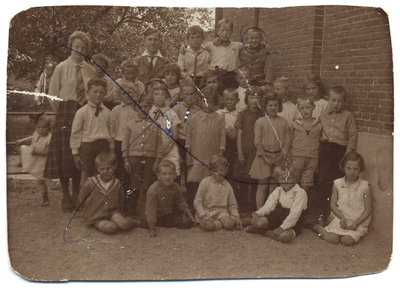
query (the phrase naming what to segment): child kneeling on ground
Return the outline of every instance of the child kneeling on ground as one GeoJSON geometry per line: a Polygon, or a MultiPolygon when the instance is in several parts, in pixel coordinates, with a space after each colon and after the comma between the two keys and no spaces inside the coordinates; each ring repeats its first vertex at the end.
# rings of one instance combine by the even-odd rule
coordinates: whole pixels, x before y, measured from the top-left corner
{"type": "Polygon", "coordinates": [[[296,169],[293,167],[285,167],[284,163],[276,167],[274,174],[280,186],[275,189],[268,198],[263,207],[252,214],[251,225],[244,230],[249,233],[254,233],[261,234],[278,241],[288,243],[301,233],[304,213],[307,207],[307,193],[296,183],[298,178],[296,169]]]}
{"type": "Polygon", "coordinates": [[[147,191],[145,213],[146,217],[146,221],[142,221],[141,227],[149,229],[149,237],[151,238],[157,236],[156,231],[156,226],[184,229],[188,229],[194,226],[194,218],[189,209],[188,206],[183,197],[182,188],[175,182],[175,178],[177,177],[175,164],[168,160],[164,160],[158,165],[156,174],[158,180],[151,185],[147,191]]]}
{"type": "Polygon", "coordinates": [[[128,230],[133,227],[139,226],[140,221],[128,217],[124,217],[121,213],[125,196],[120,181],[114,177],[114,173],[117,166],[116,157],[114,153],[106,152],[102,152],[95,157],[95,167],[99,175],[88,178],[80,191],[78,201],[79,208],[84,210],[82,216],[84,223],[88,226],[93,226],[100,231],[105,233],[112,234],[122,230],[128,230]]]}
{"type": "Polygon", "coordinates": [[[196,222],[206,231],[213,231],[223,228],[230,229],[242,227],[241,220],[239,216],[238,208],[232,187],[224,178],[228,170],[226,158],[218,154],[211,156],[210,163],[210,168],[213,170],[212,175],[202,180],[197,191],[194,202],[194,207],[196,211],[196,222]]]}

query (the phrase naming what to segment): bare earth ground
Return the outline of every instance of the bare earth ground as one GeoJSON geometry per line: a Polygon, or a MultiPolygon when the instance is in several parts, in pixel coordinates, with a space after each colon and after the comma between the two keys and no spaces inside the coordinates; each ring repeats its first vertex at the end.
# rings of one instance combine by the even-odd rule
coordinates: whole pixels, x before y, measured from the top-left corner
{"type": "Polygon", "coordinates": [[[21,183],[14,180],[8,180],[7,198],[9,254],[12,268],[25,278],[32,280],[56,281],[65,279],[72,280],[150,280],[252,278],[309,278],[354,276],[382,271],[389,265],[392,250],[390,242],[383,240],[374,229],[354,247],[328,244],[311,231],[304,229],[302,234],[289,244],[282,244],[262,236],[248,234],[241,230],[231,231],[204,232],[198,227],[188,230],[160,228],[159,237],[147,239],[147,230],[140,228],[124,233],[113,235],[107,235],[81,225],[79,214],[73,219],[63,239],[64,232],[74,213],[63,213],[61,209],[61,192],[52,182],[50,194],[50,207],[41,207],[41,195],[30,181],[21,183]]]}

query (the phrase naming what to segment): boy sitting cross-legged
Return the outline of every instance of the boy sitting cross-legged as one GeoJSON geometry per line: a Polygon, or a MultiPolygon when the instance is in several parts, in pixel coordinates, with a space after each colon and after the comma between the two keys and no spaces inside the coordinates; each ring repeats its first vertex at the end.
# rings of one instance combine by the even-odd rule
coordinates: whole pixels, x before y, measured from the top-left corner
{"type": "Polygon", "coordinates": [[[174,164],[168,160],[164,160],[158,165],[156,174],[158,180],[151,185],[147,192],[146,201],[146,209],[145,213],[146,217],[146,221],[142,221],[141,226],[149,229],[149,237],[151,238],[157,236],[156,231],[156,226],[167,227],[173,227],[183,229],[188,229],[192,227],[194,223],[194,218],[189,210],[188,206],[184,199],[180,185],[175,182],[176,174],[176,169],[174,164]]]}
{"type": "Polygon", "coordinates": [[[237,203],[231,186],[224,178],[228,170],[226,158],[218,154],[211,156],[210,163],[210,168],[213,170],[212,175],[202,180],[197,191],[194,202],[194,207],[196,210],[196,220],[205,231],[212,231],[220,229],[224,227],[225,229],[241,228],[241,222],[238,211],[237,203]]]}
{"type": "Polygon", "coordinates": [[[126,230],[140,225],[140,221],[128,217],[124,217],[121,213],[125,196],[120,181],[114,177],[114,172],[117,166],[116,157],[114,153],[106,152],[101,152],[95,159],[95,165],[96,169],[99,174],[97,176],[89,177],[79,192],[78,205],[83,210],[82,214],[83,222],[88,226],[93,226],[100,231],[109,234],[115,233],[121,230],[126,230]]]}

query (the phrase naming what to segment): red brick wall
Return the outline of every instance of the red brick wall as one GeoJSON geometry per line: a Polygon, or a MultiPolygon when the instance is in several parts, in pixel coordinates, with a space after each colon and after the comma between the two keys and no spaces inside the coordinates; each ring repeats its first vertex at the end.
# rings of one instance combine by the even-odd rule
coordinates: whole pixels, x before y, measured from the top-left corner
{"type": "MultiPolygon", "coordinates": [[[[306,75],[313,73],[320,74],[327,90],[335,85],[342,85],[348,92],[348,109],[353,112],[356,118],[359,131],[385,135],[391,135],[393,128],[393,110],[394,104],[392,70],[392,57],[390,36],[387,16],[381,9],[347,6],[302,6],[283,8],[259,8],[259,27],[266,32],[272,52],[273,78],[284,76],[291,79],[295,94],[302,93],[302,81],[306,75]]],[[[254,25],[254,8],[223,8],[223,18],[231,19],[235,22],[233,37],[234,41],[240,41],[240,29],[246,22],[249,27],[254,25]]]]}
{"type": "Polygon", "coordinates": [[[348,98],[349,108],[355,115],[359,131],[387,135],[391,135],[393,128],[393,110],[394,104],[392,62],[392,51],[388,20],[386,13],[379,9],[364,7],[338,6],[326,6],[324,43],[322,57],[321,76],[330,86],[341,85],[348,91],[348,98]]]}

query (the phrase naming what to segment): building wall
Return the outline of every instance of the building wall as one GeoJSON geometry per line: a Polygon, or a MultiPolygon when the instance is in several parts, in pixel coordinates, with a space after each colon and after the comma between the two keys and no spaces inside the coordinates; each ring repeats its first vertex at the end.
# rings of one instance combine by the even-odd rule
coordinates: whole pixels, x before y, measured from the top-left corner
{"type": "MultiPolygon", "coordinates": [[[[387,15],[383,10],[370,7],[338,6],[302,6],[285,8],[259,8],[258,13],[259,19],[258,26],[266,32],[271,50],[273,66],[273,78],[284,76],[291,79],[295,96],[302,93],[302,81],[307,74],[314,73],[319,74],[327,91],[335,85],[341,85],[348,91],[346,108],[354,114],[357,122],[359,136],[356,150],[364,156],[368,169],[362,176],[371,183],[373,194],[373,221],[370,228],[379,231],[383,238],[391,241],[391,234],[393,214],[393,137],[394,105],[393,82],[392,49],[387,15]]],[[[240,41],[240,28],[247,22],[248,27],[257,25],[253,22],[254,9],[223,8],[222,16],[235,22],[233,37],[234,41],[240,41]]]]}
{"type": "Polygon", "coordinates": [[[321,77],[328,80],[329,86],[342,85],[348,92],[348,103],[356,118],[359,131],[383,135],[391,135],[393,130],[394,110],[392,51],[388,19],[387,15],[381,9],[361,7],[341,6],[326,6],[324,42],[322,56],[321,77]]]}

